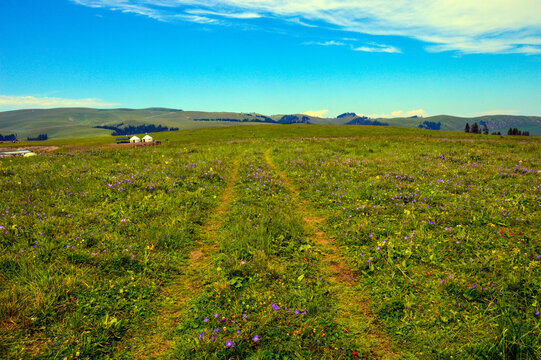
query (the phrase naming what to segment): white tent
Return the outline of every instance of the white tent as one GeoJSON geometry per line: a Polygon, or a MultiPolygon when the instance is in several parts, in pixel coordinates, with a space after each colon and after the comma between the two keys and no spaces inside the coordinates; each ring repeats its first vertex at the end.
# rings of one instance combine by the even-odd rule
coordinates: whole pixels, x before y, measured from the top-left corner
{"type": "Polygon", "coordinates": [[[153,142],[153,138],[147,134],[147,135],[144,136],[142,140],[144,142],[153,142]]]}
{"type": "Polygon", "coordinates": [[[140,138],[136,136],[132,136],[130,139],[130,143],[137,143],[141,142],[141,139],[140,138]]]}

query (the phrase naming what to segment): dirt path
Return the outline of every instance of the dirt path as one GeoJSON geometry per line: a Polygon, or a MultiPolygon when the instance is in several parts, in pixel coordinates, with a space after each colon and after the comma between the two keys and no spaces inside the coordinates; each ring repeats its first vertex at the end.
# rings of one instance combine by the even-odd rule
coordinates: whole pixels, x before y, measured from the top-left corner
{"type": "Polygon", "coordinates": [[[188,260],[185,265],[183,274],[174,279],[163,289],[164,307],[153,323],[148,326],[152,331],[151,335],[141,334],[134,335],[131,348],[136,358],[143,359],[165,357],[164,353],[174,341],[172,333],[175,324],[181,321],[181,317],[186,308],[186,302],[199,294],[201,286],[200,279],[204,278],[203,274],[211,265],[210,257],[216,250],[216,244],[217,234],[229,209],[231,201],[234,196],[239,166],[239,159],[235,159],[232,164],[233,168],[226,188],[219,198],[219,204],[210,217],[206,226],[201,229],[196,248],[190,252],[188,260]]]}
{"type": "Polygon", "coordinates": [[[371,358],[386,359],[398,359],[399,355],[394,352],[391,340],[376,323],[369,309],[370,299],[357,280],[359,274],[353,271],[347,264],[333,240],[322,229],[325,224],[326,219],[312,215],[314,211],[307,200],[301,200],[299,191],[284,172],[277,169],[270,155],[270,147],[265,153],[265,158],[270,167],[277,173],[282,181],[287,187],[292,197],[296,201],[298,210],[302,217],[307,231],[316,245],[316,249],[322,253],[322,259],[321,270],[336,289],[333,293],[336,299],[337,309],[337,322],[345,326],[349,333],[365,337],[370,344],[371,358]]]}

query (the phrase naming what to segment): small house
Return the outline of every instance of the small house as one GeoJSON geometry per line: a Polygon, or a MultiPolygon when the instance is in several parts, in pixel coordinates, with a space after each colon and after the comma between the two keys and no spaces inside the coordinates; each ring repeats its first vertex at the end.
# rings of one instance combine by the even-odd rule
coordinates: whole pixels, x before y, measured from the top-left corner
{"type": "Polygon", "coordinates": [[[132,136],[130,139],[130,143],[137,143],[141,142],[141,139],[140,138],[136,136],[132,136]]]}
{"type": "Polygon", "coordinates": [[[152,142],[154,141],[152,137],[147,134],[142,138],[142,142],[147,143],[152,142]]]}
{"type": "Polygon", "coordinates": [[[129,143],[130,141],[130,137],[126,136],[121,136],[116,138],[116,143],[118,144],[125,143],[129,143]]]}

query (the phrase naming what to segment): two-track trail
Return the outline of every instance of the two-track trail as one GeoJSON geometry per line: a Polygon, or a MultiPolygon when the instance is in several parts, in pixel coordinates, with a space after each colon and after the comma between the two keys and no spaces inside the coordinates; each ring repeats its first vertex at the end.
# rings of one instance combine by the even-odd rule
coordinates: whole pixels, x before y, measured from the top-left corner
{"type": "Polygon", "coordinates": [[[174,342],[173,336],[174,325],[178,323],[187,309],[187,302],[199,294],[201,286],[201,280],[212,262],[210,258],[216,251],[217,234],[223,224],[223,220],[229,210],[231,201],[235,194],[235,185],[237,181],[239,166],[239,158],[232,160],[232,169],[225,189],[219,197],[219,204],[210,216],[207,224],[200,230],[195,249],[189,253],[189,258],[183,267],[181,275],[174,278],[162,291],[162,297],[164,301],[164,305],[159,314],[149,325],[150,334],[135,334],[130,349],[136,358],[169,358],[165,353],[174,342]]]}
{"type": "Polygon", "coordinates": [[[320,271],[334,287],[331,291],[335,299],[336,311],[336,322],[342,326],[348,333],[363,340],[362,343],[368,344],[370,351],[370,358],[377,359],[398,359],[399,355],[395,352],[396,347],[385,333],[379,327],[370,313],[369,306],[370,300],[366,292],[356,279],[358,275],[350,268],[334,243],[333,239],[326,234],[323,228],[325,224],[325,218],[316,216],[307,199],[302,199],[299,191],[284,172],[279,170],[274,163],[271,156],[271,147],[265,153],[266,162],[279,176],[288,189],[290,194],[305,225],[306,233],[311,234],[311,238],[315,245],[315,250],[322,254],[320,266],[320,271]]]}

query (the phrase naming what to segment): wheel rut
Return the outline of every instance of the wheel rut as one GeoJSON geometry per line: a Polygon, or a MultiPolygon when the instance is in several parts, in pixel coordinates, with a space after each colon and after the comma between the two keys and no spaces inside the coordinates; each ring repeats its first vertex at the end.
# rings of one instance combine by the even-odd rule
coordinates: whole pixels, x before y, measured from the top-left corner
{"type": "Polygon", "coordinates": [[[354,333],[369,338],[370,348],[370,358],[377,359],[398,359],[399,355],[393,351],[394,346],[389,338],[375,322],[369,308],[370,300],[357,279],[360,275],[347,264],[333,240],[322,228],[326,222],[325,218],[312,215],[314,211],[307,200],[301,200],[300,193],[296,186],[291,182],[286,173],[277,169],[270,155],[270,147],[265,153],[265,159],[268,164],[279,176],[281,180],[287,187],[292,197],[296,200],[298,212],[301,214],[307,233],[311,234],[311,239],[316,245],[316,249],[322,253],[322,264],[321,269],[327,279],[335,288],[334,294],[337,304],[337,321],[345,325],[351,325],[351,328],[345,328],[347,332],[354,333]]]}
{"type": "Polygon", "coordinates": [[[144,335],[139,336],[135,335],[134,339],[139,338],[130,348],[136,351],[134,358],[142,359],[166,357],[164,353],[170,348],[174,341],[172,333],[175,324],[181,321],[181,317],[186,308],[186,303],[198,294],[202,286],[200,279],[204,277],[202,275],[211,265],[211,255],[215,253],[217,248],[217,235],[229,210],[231,202],[235,195],[235,185],[237,181],[240,159],[236,158],[232,164],[232,170],[225,189],[219,197],[219,206],[215,208],[206,225],[200,231],[200,236],[196,242],[196,246],[190,253],[182,274],[173,279],[162,291],[162,297],[165,301],[165,305],[153,322],[148,325],[152,332],[150,336],[144,335]]]}

